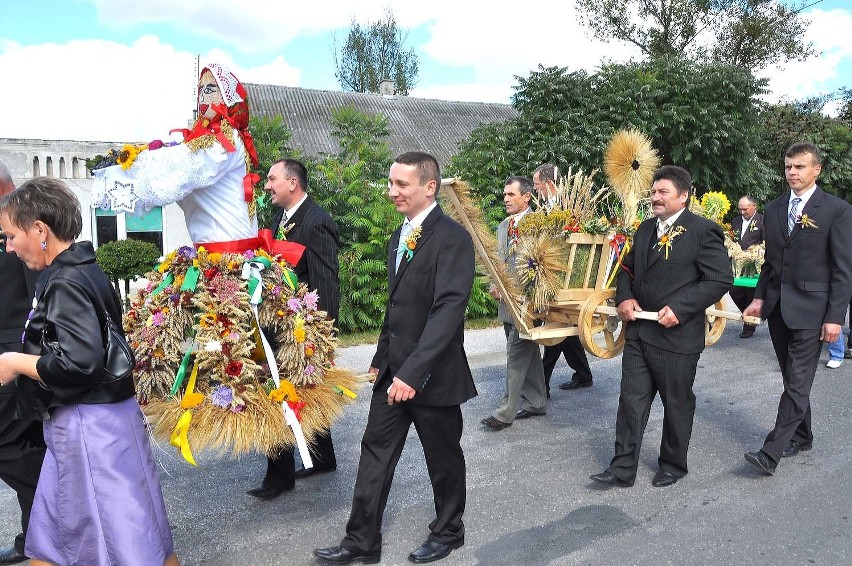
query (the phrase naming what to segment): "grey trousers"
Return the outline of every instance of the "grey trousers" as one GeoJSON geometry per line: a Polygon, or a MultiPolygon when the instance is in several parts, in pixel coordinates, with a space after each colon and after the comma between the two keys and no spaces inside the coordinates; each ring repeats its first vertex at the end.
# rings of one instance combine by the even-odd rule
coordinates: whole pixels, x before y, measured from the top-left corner
{"type": "Polygon", "coordinates": [[[512,423],[519,408],[535,413],[545,413],[547,401],[543,366],[540,353],[539,345],[532,341],[521,339],[515,325],[504,322],[504,329],[507,339],[507,356],[506,391],[498,407],[491,415],[496,419],[505,423],[512,423]]]}

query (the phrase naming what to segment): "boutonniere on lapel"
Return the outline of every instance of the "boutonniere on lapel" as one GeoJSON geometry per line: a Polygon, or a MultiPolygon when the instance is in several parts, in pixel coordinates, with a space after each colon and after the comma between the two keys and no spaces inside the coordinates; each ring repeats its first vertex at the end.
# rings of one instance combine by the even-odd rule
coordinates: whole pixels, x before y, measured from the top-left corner
{"type": "Polygon", "coordinates": [[[285,226],[282,222],[279,226],[274,239],[281,240],[287,240],[287,234],[295,227],[295,223],[291,223],[285,226]]]}
{"type": "Polygon", "coordinates": [[[422,232],[422,226],[416,226],[403,242],[400,242],[397,252],[398,254],[402,253],[407,262],[411,261],[415,252],[418,240],[422,232]]]}
{"type": "Polygon", "coordinates": [[[810,228],[815,229],[819,228],[817,224],[806,214],[802,214],[797,218],[796,223],[801,225],[802,229],[810,228]]]}
{"type": "Polygon", "coordinates": [[[662,235],[655,246],[656,251],[664,251],[664,258],[667,260],[674,241],[675,239],[686,231],[685,227],[679,225],[670,227],[668,231],[662,235]]]}
{"type": "Polygon", "coordinates": [[[751,222],[748,229],[749,232],[756,232],[760,229],[759,228],[756,223],[757,222],[751,222]]]}

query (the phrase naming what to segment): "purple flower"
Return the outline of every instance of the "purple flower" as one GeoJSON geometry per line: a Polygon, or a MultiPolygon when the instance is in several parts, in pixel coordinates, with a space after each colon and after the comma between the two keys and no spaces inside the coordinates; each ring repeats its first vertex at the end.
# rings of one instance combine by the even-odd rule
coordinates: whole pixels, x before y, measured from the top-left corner
{"type": "Polygon", "coordinates": [[[239,413],[243,411],[245,407],[246,406],[241,404],[238,404],[230,406],[230,411],[235,413],[239,413]]]}
{"type": "Polygon", "coordinates": [[[254,251],[252,250],[246,250],[243,254],[246,259],[250,260],[254,259],[256,255],[254,251]]]}
{"type": "Polygon", "coordinates": [[[290,310],[294,312],[299,312],[302,307],[301,301],[297,298],[293,297],[287,301],[287,305],[290,310]]]}
{"type": "Polygon", "coordinates": [[[225,408],[230,407],[233,400],[233,392],[231,388],[225,385],[220,384],[214,388],[211,394],[211,400],[212,404],[218,407],[225,408]]]}
{"type": "Polygon", "coordinates": [[[148,144],[148,149],[151,150],[155,150],[160,148],[164,146],[163,142],[161,140],[157,139],[152,141],[148,144]]]}
{"type": "Polygon", "coordinates": [[[193,247],[189,246],[181,246],[178,250],[178,255],[186,259],[195,259],[197,256],[197,251],[193,247]]]}
{"type": "Polygon", "coordinates": [[[318,302],[318,295],[316,291],[311,291],[304,296],[304,303],[308,310],[317,310],[318,302]]]}
{"type": "Polygon", "coordinates": [[[273,297],[277,297],[280,295],[281,291],[282,290],[280,285],[276,285],[272,288],[271,293],[273,297]]]}
{"type": "Polygon", "coordinates": [[[304,373],[307,375],[313,375],[315,371],[315,367],[310,364],[305,367],[304,373]]]}
{"type": "Polygon", "coordinates": [[[162,311],[158,311],[152,315],[152,324],[155,326],[162,326],[165,321],[165,316],[162,311]]]}

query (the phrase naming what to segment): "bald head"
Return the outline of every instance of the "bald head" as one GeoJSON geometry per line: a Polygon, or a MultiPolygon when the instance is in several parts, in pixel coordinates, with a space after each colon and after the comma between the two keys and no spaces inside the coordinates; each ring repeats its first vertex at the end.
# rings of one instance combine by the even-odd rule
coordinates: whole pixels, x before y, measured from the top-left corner
{"type": "Polygon", "coordinates": [[[15,186],[11,177],[10,171],[6,165],[0,160],[0,197],[4,196],[9,193],[15,190],[15,186]]]}

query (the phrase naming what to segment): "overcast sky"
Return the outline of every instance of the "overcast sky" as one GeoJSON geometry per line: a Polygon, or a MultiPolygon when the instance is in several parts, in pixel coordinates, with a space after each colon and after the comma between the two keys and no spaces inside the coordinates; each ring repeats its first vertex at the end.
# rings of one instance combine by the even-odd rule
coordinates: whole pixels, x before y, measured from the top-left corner
{"type": "MultiPolygon", "coordinates": [[[[420,61],[419,83],[410,96],[442,99],[508,103],[519,75],[525,77],[540,65],[592,70],[606,60],[625,61],[639,54],[622,43],[603,44],[593,39],[577,24],[572,1],[534,0],[506,5],[478,1],[324,0],[297,3],[269,0],[147,0],[143,2],[108,0],[51,0],[36,2],[1,0],[0,67],[4,88],[0,90],[0,107],[4,108],[0,137],[124,141],[146,141],[167,136],[168,130],[184,126],[195,105],[196,58],[228,64],[241,81],[340,91],[334,75],[334,41],[344,42],[352,17],[363,23],[383,18],[385,7],[392,9],[399,26],[408,33],[407,46],[415,49],[420,61]]],[[[811,24],[807,37],[823,55],[804,62],[792,62],[767,72],[773,99],[812,96],[852,84],[852,0],[825,0],[807,11],[811,24]]]]}

